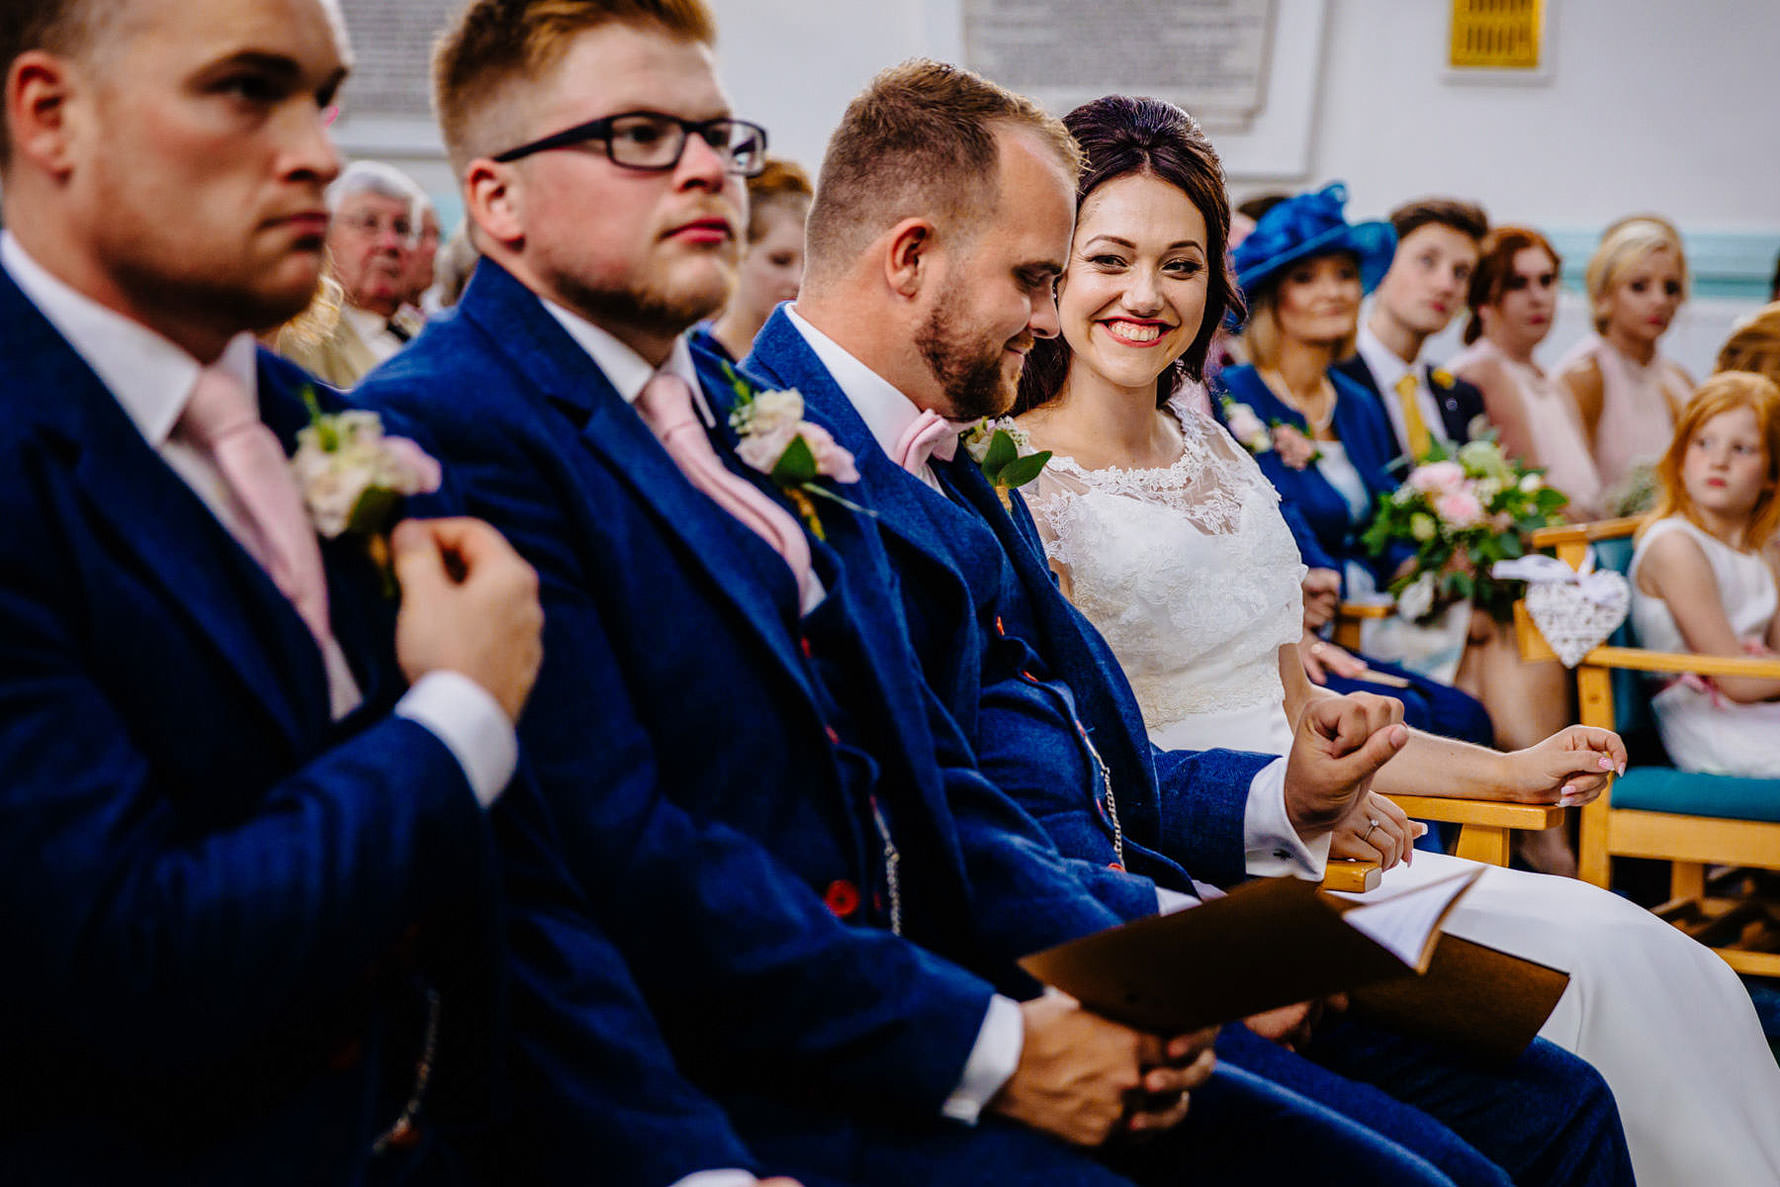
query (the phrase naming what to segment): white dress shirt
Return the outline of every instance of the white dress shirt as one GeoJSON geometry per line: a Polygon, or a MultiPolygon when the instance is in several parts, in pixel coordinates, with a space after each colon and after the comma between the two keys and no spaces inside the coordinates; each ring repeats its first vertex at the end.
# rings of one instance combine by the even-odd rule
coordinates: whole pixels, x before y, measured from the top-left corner
{"type": "Polygon", "coordinates": [[[407,344],[390,331],[388,318],[348,303],[342,306],[341,314],[347,321],[379,362],[385,361],[400,351],[407,344]]]}
{"type": "Polygon", "coordinates": [[[1356,341],[1357,352],[1374,378],[1400,448],[1406,455],[1409,451],[1408,431],[1397,386],[1405,375],[1413,374],[1416,380],[1415,398],[1425,426],[1433,441],[1450,447],[1453,443],[1446,431],[1438,398],[1430,388],[1425,370],[1416,363],[1407,363],[1381,342],[1365,320],[1361,322],[1356,341]]]}
{"type": "MultiPolygon", "coordinates": [[[[181,348],[141,324],[95,302],[45,271],[8,232],[0,235],[0,264],[108,389],[148,443],[237,540],[249,538],[248,521],[210,457],[173,432],[203,367],[181,348]]],[[[441,670],[424,676],[399,702],[394,712],[430,729],[456,757],[478,801],[485,807],[496,800],[516,769],[518,753],[514,729],[494,697],[467,676],[441,670]]],[[[339,643],[330,639],[323,651],[334,718],[343,717],[363,700],[339,643]]],[[[243,333],[229,343],[217,364],[239,381],[257,408],[257,355],[252,335],[243,333]]]]}

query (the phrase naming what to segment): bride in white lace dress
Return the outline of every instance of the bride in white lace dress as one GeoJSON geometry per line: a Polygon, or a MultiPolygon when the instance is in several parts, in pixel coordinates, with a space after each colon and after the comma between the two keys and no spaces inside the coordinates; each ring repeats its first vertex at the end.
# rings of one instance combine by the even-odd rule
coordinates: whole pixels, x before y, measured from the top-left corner
{"type": "MultiPolygon", "coordinates": [[[[1139,696],[1152,738],[1170,748],[1232,747],[1283,753],[1290,744],[1292,716],[1314,695],[1294,648],[1300,635],[1302,566],[1271,487],[1244,449],[1185,399],[1156,403],[1202,336],[1206,278],[1222,274],[1223,227],[1206,225],[1224,211],[1141,168],[1100,182],[1081,202],[1072,253],[1058,292],[1063,344],[1049,347],[1022,393],[1021,426],[1055,455],[1029,497],[1063,587],[1109,640],[1139,696]]],[[[1490,867],[1450,920],[1448,931],[1569,972],[1573,980],[1541,1034],[1594,1063],[1615,1090],[1642,1185],[1780,1183],[1780,1077],[1744,987],[1716,955],[1622,898],[1570,879],[1490,867]]],[[[1419,735],[1378,776],[1382,787],[1395,766],[1441,782],[1423,792],[1484,794],[1510,786],[1528,751],[1505,755],[1419,735]]],[[[1338,834],[1334,852],[1383,858],[1386,887],[1437,877],[1472,864],[1419,851],[1406,863],[1407,825],[1383,797],[1372,796],[1338,834]]]]}

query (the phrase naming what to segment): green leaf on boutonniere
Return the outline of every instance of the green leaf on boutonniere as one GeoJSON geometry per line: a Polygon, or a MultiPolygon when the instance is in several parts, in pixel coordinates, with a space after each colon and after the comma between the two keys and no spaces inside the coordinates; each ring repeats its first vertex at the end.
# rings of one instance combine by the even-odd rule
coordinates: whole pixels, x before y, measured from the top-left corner
{"type": "Polygon", "coordinates": [[[1043,451],[1016,458],[1000,469],[996,479],[996,485],[1011,488],[1018,488],[1036,480],[1052,456],[1052,451],[1043,451]]]}
{"type": "Polygon", "coordinates": [[[1005,429],[996,429],[992,434],[990,444],[981,464],[982,469],[994,480],[1007,466],[1018,459],[1018,446],[1011,435],[1005,429]]]}
{"type": "Polygon", "coordinates": [[[800,487],[814,482],[818,474],[817,462],[813,452],[803,437],[799,435],[794,437],[774,467],[770,476],[774,482],[782,486],[800,487]]]}

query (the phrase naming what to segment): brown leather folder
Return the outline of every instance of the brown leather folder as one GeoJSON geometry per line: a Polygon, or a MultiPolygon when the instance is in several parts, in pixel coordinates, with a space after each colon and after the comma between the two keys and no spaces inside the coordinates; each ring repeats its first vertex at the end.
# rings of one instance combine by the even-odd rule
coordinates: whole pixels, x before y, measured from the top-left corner
{"type": "Polygon", "coordinates": [[[1440,933],[1440,924],[1482,871],[1476,870],[1382,899],[1350,900],[1323,893],[1315,883],[1289,878],[1255,880],[1198,907],[1122,925],[1022,959],[1021,964],[1032,976],[1075,997],[1096,1012],[1146,1031],[1173,1035],[1246,1017],[1285,1005],[1347,991],[1357,1012],[1407,1032],[1454,1044],[1469,1053],[1510,1059],[1526,1047],[1555,1006],[1569,978],[1561,972],[1440,933]],[[1355,922],[1382,918],[1380,911],[1350,919],[1354,911],[1383,906],[1394,912],[1387,946],[1355,922]]]}

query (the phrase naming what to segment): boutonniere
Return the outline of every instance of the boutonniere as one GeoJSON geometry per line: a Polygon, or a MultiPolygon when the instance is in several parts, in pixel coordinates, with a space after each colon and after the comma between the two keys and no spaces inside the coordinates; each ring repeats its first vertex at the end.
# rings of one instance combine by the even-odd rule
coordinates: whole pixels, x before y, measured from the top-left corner
{"type": "Polygon", "coordinates": [[[291,467],[316,533],[329,540],[344,535],[361,537],[382,575],[386,594],[394,596],[396,588],[387,539],[397,520],[400,499],[438,490],[442,476],[440,464],[412,440],[384,435],[381,420],[375,412],[358,410],[324,414],[312,389],[305,388],[304,397],[311,423],[299,431],[291,467]]]}
{"type": "Polygon", "coordinates": [[[826,539],[814,498],[828,499],[862,515],[873,513],[835,493],[817,480],[828,479],[835,483],[854,484],[861,480],[852,454],[837,443],[825,428],[804,419],[804,401],[798,390],[756,391],[731,368],[725,368],[737,400],[728,420],[739,438],[737,454],[745,464],[768,476],[790,501],[818,540],[826,539]]]}
{"type": "Polygon", "coordinates": [[[961,443],[994,489],[1003,506],[1011,512],[1011,490],[1028,484],[1037,479],[1052,456],[1052,451],[1034,451],[1028,433],[1006,418],[993,421],[986,417],[962,433],[961,443]]]}
{"type": "Polygon", "coordinates": [[[1319,460],[1322,455],[1312,439],[1300,428],[1281,419],[1263,422],[1251,406],[1224,396],[1219,399],[1226,427],[1234,438],[1252,455],[1257,456],[1272,452],[1278,453],[1281,461],[1293,470],[1302,470],[1319,460]]]}

